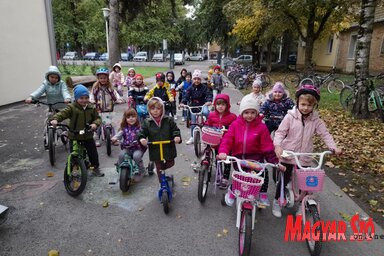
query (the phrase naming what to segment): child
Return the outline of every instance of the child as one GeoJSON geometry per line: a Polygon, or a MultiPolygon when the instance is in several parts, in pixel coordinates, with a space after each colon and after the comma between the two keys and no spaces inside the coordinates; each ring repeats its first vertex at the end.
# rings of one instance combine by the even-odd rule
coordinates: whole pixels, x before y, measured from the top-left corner
{"type": "MultiPolygon", "coordinates": [[[[114,103],[121,103],[123,102],[118,93],[114,90],[112,85],[109,79],[109,72],[107,68],[101,68],[96,71],[97,81],[94,83],[91,91],[90,102],[95,104],[96,110],[100,113],[113,112],[114,108],[114,103]]],[[[101,135],[101,127],[99,127],[96,132],[97,135],[95,140],[96,146],[99,147],[101,146],[99,139],[101,135]]]]}
{"type": "MultiPolygon", "coordinates": [[[[171,93],[172,94],[174,99],[176,98],[176,84],[175,77],[173,71],[168,71],[166,74],[166,81],[169,85],[170,86],[169,89],[171,93]]],[[[175,120],[177,120],[176,111],[176,106],[175,102],[172,102],[171,105],[171,110],[172,116],[173,116],[175,120]]]]}
{"type": "MultiPolygon", "coordinates": [[[[227,130],[230,124],[236,120],[237,116],[229,111],[231,107],[229,95],[225,94],[218,94],[214,102],[215,111],[209,113],[209,115],[205,125],[222,129],[223,125],[227,130]]],[[[224,171],[223,175],[224,177],[218,187],[222,189],[227,189],[229,182],[228,183],[230,171],[230,164],[224,164],[224,171]]],[[[218,150],[215,148],[216,155],[218,154],[218,150]]]]}
{"type": "Polygon", "coordinates": [[[213,99],[215,99],[216,94],[220,94],[224,87],[224,83],[223,81],[224,77],[223,76],[220,72],[221,72],[221,67],[218,65],[217,64],[214,68],[214,74],[212,74],[212,75],[209,81],[210,81],[213,91],[213,99]]]}
{"type": "Polygon", "coordinates": [[[109,78],[114,88],[115,86],[120,96],[123,96],[123,91],[124,75],[121,71],[121,65],[118,63],[117,63],[113,65],[112,71],[109,76],[109,78]]]}
{"type": "Polygon", "coordinates": [[[284,85],[280,82],[276,82],[273,88],[267,95],[267,99],[261,107],[260,112],[264,115],[265,123],[267,126],[270,133],[276,130],[279,126],[282,120],[287,113],[288,110],[293,108],[294,105],[293,101],[289,97],[288,92],[284,89],[284,85]]]}
{"type": "MultiPolygon", "coordinates": [[[[282,164],[286,166],[286,170],[284,173],[284,186],[286,187],[291,178],[293,168],[296,163],[294,159],[281,157],[283,150],[289,150],[294,152],[307,153],[313,152],[313,137],[315,133],[319,134],[325,143],[330,149],[334,150],[335,154],[341,154],[342,150],[337,147],[332,137],[324,123],[320,118],[318,113],[314,109],[320,100],[320,90],[312,85],[304,85],[296,91],[297,106],[291,110],[289,110],[287,115],[284,118],[278,129],[275,133],[274,142],[276,155],[280,158],[282,164]]],[[[281,212],[281,208],[277,201],[280,196],[280,182],[277,182],[276,189],[275,200],[273,201],[272,212],[275,217],[279,218],[282,216],[281,212]]],[[[311,166],[311,159],[300,158],[302,166],[311,166]]],[[[297,212],[301,212],[301,204],[297,212]]]]}
{"type": "MultiPolygon", "coordinates": [[[[183,103],[182,102],[182,99],[185,95],[186,94],[186,90],[192,85],[192,74],[189,72],[188,71],[185,77],[185,81],[182,82],[177,88],[177,89],[179,92],[179,96],[181,96],[181,101],[179,97],[179,104],[183,103]]],[[[184,122],[187,116],[187,110],[183,109],[182,113],[183,113],[182,121],[184,122]]]]}
{"type": "MultiPolygon", "coordinates": [[[[165,114],[165,109],[163,101],[157,97],[153,97],[148,101],[147,105],[150,118],[145,119],[143,123],[142,128],[138,135],[138,138],[141,144],[146,147],[148,141],[152,142],[157,141],[172,140],[176,143],[181,143],[181,137],[180,130],[177,126],[173,119],[165,114]]],[[[174,143],[169,144],[164,144],[163,149],[165,162],[162,162],[160,158],[160,150],[159,145],[149,145],[149,157],[150,161],[154,161],[156,168],[158,177],[160,182],[161,182],[160,178],[161,170],[165,170],[170,168],[174,165],[177,154],[176,148],[174,143]]]]}
{"type": "Polygon", "coordinates": [[[258,79],[257,79],[253,81],[252,88],[252,92],[243,97],[244,98],[252,97],[253,98],[258,102],[259,107],[261,107],[264,103],[266,101],[266,97],[265,96],[261,91],[262,85],[262,81],[258,79]]]}
{"type": "MultiPolygon", "coordinates": [[[[200,70],[195,70],[192,76],[193,82],[191,86],[187,89],[182,101],[181,108],[183,105],[196,106],[202,106],[202,114],[207,117],[209,113],[208,106],[211,105],[212,99],[212,94],[206,86],[201,83],[202,75],[200,70]]],[[[190,139],[185,143],[188,145],[193,144],[193,130],[195,126],[193,124],[191,127],[191,135],[190,139]]],[[[196,122],[196,116],[191,114],[191,122],[194,123],[196,122]]]]}
{"type": "MultiPolygon", "coordinates": [[[[153,97],[157,97],[161,99],[162,101],[166,103],[175,101],[173,96],[170,92],[168,88],[169,88],[169,84],[165,81],[165,75],[160,72],[156,74],[156,84],[146,95],[144,99],[146,101],[147,101],[153,97]]],[[[170,110],[170,105],[167,105],[165,115],[168,115],[170,110]]]]}
{"type": "Polygon", "coordinates": [[[135,69],[133,68],[129,68],[128,71],[125,82],[124,83],[124,87],[125,85],[128,89],[129,91],[130,87],[134,81],[134,80],[136,73],[135,69]]]}
{"type": "Polygon", "coordinates": [[[141,147],[137,140],[137,136],[140,130],[140,125],[137,112],[134,108],[129,108],[124,112],[119,131],[114,137],[111,138],[112,142],[121,141],[121,148],[122,150],[119,155],[118,162],[118,166],[124,161],[124,157],[125,153],[131,154],[130,155],[137,165],[139,169],[140,175],[139,179],[142,177],[147,175],[146,170],[144,166],[142,158],[145,150],[141,147]],[[136,140],[137,144],[133,144],[136,140]]]}
{"type": "MultiPolygon", "coordinates": [[[[50,66],[47,71],[45,75],[45,79],[39,88],[30,95],[25,101],[26,103],[30,104],[33,100],[37,100],[39,98],[45,93],[47,98],[47,103],[52,104],[57,102],[61,102],[70,103],[71,101],[71,97],[68,90],[66,83],[61,79],[61,74],[59,70],[56,66],[50,66]]],[[[54,107],[60,109],[66,106],[60,105],[59,104],[54,107]]]]}
{"type": "MultiPolygon", "coordinates": [[[[178,79],[176,83],[177,87],[177,88],[186,80],[187,72],[188,74],[187,69],[183,68],[180,73],[180,77],[178,79]]],[[[179,104],[181,103],[182,99],[182,94],[180,90],[179,92],[179,104]]]]}
{"type": "MultiPolygon", "coordinates": [[[[86,129],[88,123],[94,132],[101,123],[101,119],[98,113],[94,107],[89,103],[89,93],[87,88],[84,85],[80,84],[74,88],[74,94],[75,102],[69,105],[63,110],[56,114],[52,118],[51,123],[54,127],[60,122],[66,119],[70,119],[69,124],[70,130],[78,130],[86,129]]],[[[81,135],[79,134],[75,134],[70,131],[69,132],[68,136],[70,140],[71,149],[72,151],[72,140],[75,139],[83,142],[87,152],[91,165],[94,167],[93,174],[98,177],[103,177],[105,173],[101,173],[99,169],[99,162],[97,150],[93,136],[93,132],[87,132],[81,135]]]]}
{"type": "Polygon", "coordinates": [[[145,86],[144,81],[144,77],[140,74],[136,74],[134,80],[134,81],[128,92],[128,96],[130,101],[132,101],[130,105],[134,107],[135,107],[138,102],[138,98],[141,97],[144,99],[145,95],[147,94],[149,90],[148,87],[145,86]]]}
{"type": "MultiPolygon", "coordinates": [[[[262,122],[262,118],[259,114],[259,107],[255,99],[251,98],[241,100],[239,110],[240,114],[234,122],[229,127],[228,131],[224,136],[222,140],[218,151],[219,153],[219,159],[225,160],[230,153],[231,155],[241,159],[250,159],[262,162],[266,161],[270,163],[278,163],[278,159],[275,154],[273,144],[266,125],[262,122]]],[[[266,206],[270,206],[267,193],[269,179],[268,178],[268,173],[266,173],[264,183],[261,188],[259,199],[260,203],[266,206]]],[[[226,204],[232,207],[235,197],[229,190],[225,197],[226,204]]]]}

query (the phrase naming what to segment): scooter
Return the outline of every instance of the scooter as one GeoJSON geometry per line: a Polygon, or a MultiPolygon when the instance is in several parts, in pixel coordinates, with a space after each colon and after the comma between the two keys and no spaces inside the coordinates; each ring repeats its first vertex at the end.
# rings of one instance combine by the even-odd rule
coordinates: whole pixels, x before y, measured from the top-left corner
{"type": "Polygon", "coordinates": [[[0,206],[0,225],[4,223],[7,219],[8,212],[9,208],[5,206],[1,205],[0,206]]]}

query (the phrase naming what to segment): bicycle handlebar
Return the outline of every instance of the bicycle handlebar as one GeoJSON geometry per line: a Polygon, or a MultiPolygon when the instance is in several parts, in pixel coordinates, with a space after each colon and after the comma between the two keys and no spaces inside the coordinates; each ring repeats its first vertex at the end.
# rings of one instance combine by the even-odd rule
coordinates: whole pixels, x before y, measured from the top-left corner
{"type": "Polygon", "coordinates": [[[255,174],[258,176],[262,175],[265,170],[268,166],[276,168],[278,168],[279,164],[266,163],[262,163],[255,161],[246,160],[237,158],[233,156],[226,156],[228,157],[224,160],[218,160],[218,163],[223,162],[227,164],[231,164],[231,162],[236,162],[239,170],[241,172],[246,173],[242,168],[242,166],[248,168],[253,169],[251,170],[259,171],[259,172],[255,174]]]}
{"type": "Polygon", "coordinates": [[[66,104],[66,102],[61,102],[49,103],[37,100],[34,100],[30,103],[33,104],[42,104],[48,106],[52,106],[58,104],[66,104]]]}
{"type": "Polygon", "coordinates": [[[281,156],[285,158],[292,156],[294,157],[296,164],[299,168],[300,169],[305,169],[303,170],[312,169],[320,169],[323,164],[324,158],[326,154],[333,154],[333,152],[331,151],[324,151],[320,153],[299,153],[291,151],[285,150],[284,150],[281,156]],[[319,158],[318,165],[315,167],[302,167],[302,166],[299,159],[297,158],[300,156],[309,156],[313,158],[317,156],[321,157],[319,158]]]}
{"type": "Polygon", "coordinates": [[[157,145],[170,144],[175,142],[172,140],[165,140],[163,141],[151,141],[153,142],[148,141],[147,144],[149,145],[153,144],[151,145],[157,145]]]}
{"type": "Polygon", "coordinates": [[[83,129],[79,130],[74,130],[70,129],[70,127],[68,125],[64,124],[58,124],[55,126],[60,126],[65,127],[67,128],[69,132],[71,132],[75,134],[83,135],[90,132],[93,132],[90,125],[88,124],[85,125],[87,126],[83,129]]]}
{"type": "Polygon", "coordinates": [[[196,115],[201,115],[203,111],[203,106],[195,106],[183,105],[179,107],[182,108],[187,108],[190,112],[191,114],[196,115]],[[200,109],[200,111],[196,112],[192,112],[193,109],[200,109]]]}

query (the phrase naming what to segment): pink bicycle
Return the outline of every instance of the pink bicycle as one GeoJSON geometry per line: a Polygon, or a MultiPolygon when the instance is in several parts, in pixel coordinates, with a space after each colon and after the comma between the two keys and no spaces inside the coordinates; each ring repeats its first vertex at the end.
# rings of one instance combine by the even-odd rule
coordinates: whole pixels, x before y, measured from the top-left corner
{"type": "MultiPolygon", "coordinates": [[[[278,165],[269,163],[262,163],[246,160],[239,159],[231,156],[227,156],[226,160],[218,160],[218,164],[223,163],[229,164],[232,162],[237,162],[238,171],[234,170],[232,174],[232,183],[229,189],[236,197],[236,207],[237,215],[236,226],[239,230],[239,255],[250,255],[252,236],[254,228],[258,196],[261,188],[264,182],[264,178],[267,173],[265,171],[267,166],[278,167],[278,165]],[[253,171],[249,172],[246,172],[241,168],[246,168],[253,171]]],[[[224,197],[222,198],[221,204],[226,205],[224,197]]]]}

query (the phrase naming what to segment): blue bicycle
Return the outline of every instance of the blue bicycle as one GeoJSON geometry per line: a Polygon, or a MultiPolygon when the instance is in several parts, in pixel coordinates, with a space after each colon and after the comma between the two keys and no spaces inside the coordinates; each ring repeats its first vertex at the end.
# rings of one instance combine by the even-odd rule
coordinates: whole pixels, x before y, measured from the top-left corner
{"type": "MultiPolygon", "coordinates": [[[[126,192],[128,191],[131,184],[132,178],[134,175],[138,175],[139,173],[139,169],[137,165],[128,152],[124,153],[124,158],[123,162],[118,165],[116,165],[116,170],[119,174],[120,176],[119,185],[120,183],[120,188],[122,192],[126,192]]],[[[132,142],[128,149],[132,147],[134,147],[138,145],[138,141],[133,141],[135,142],[132,142]]]]}
{"type": "MultiPolygon", "coordinates": [[[[174,185],[174,179],[173,175],[169,176],[166,176],[165,171],[166,170],[161,170],[160,180],[161,180],[160,188],[158,192],[158,197],[163,206],[163,209],[166,215],[169,211],[169,205],[172,199],[172,188],[174,185]],[[171,182],[172,186],[169,185],[169,182],[171,182]]],[[[159,145],[160,147],[160,161],[165,164],[165,161],[163,153],[163,145],[166,144],[174,143],[173,141],[169,140],[164,140],[166,141],[162,141],[148,142],[148,145],[152,144],[153,145],[159,145]]]]}

